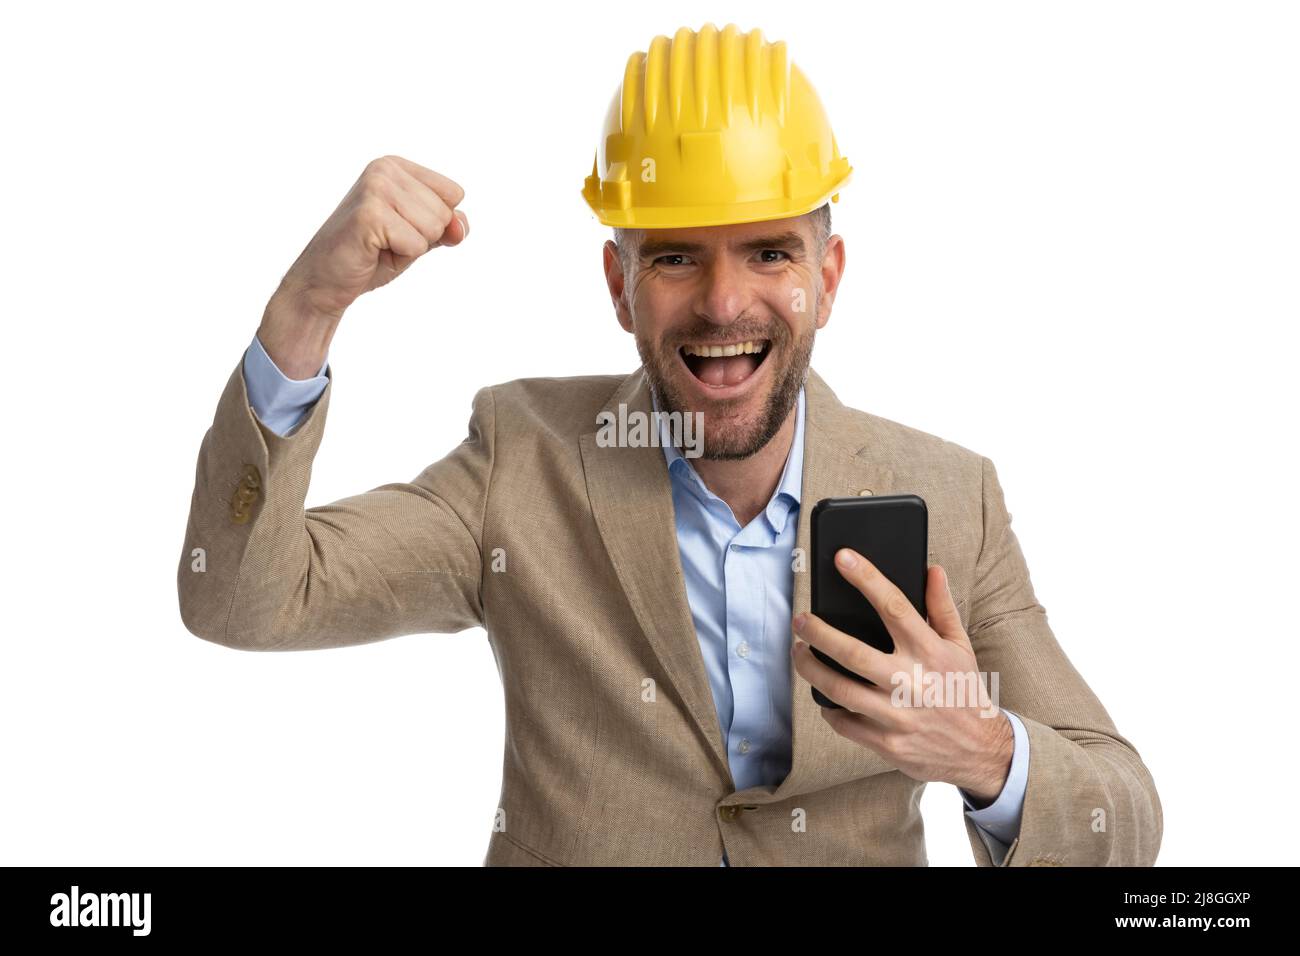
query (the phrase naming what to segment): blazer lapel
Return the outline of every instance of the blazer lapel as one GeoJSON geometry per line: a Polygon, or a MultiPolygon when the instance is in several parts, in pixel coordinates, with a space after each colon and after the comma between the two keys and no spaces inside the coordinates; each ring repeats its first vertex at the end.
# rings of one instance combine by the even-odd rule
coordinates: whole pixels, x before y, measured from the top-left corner
{"type": "MultiPolygon", "coordinates": [[[[663,668],[725,776],[731,774],[711,689],[699,646],[680,562],[670,481],[663,449],[657,444],[638,447],[602,447],[597,441],[599,426],[594,420],[590,431],[579,437],[591,509],[609,557],[634,613],[663,668]]],[[[641,368],[627,377],[603,407],[618,420],[639,411],[651,425],[653,409],[647,376],[641,368]]]]}

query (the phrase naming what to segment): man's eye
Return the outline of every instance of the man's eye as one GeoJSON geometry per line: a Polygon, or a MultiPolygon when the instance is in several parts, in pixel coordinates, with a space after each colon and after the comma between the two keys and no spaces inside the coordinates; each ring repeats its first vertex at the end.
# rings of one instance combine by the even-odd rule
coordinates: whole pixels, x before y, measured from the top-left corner
{"type": "MultiPolygon", "coordinates": [[[[790,258],[789,254],[783,250],[771,249],[766,250],[762,250],[760,254],[765,255],[770,253],[774,253],[778,255],[783,256],[787,259],[790,258]]],[[[781,260],[766,259],[765,262],[775,262],[781,260]]]]}
{"type": "MultiPolygon", "coordinates": [[[[689,259],[689,257],[684,254],[669,254],[655,258],[654,263],[658,264],[670,259],[689,259]]],[[[684,263],[673,262],[664,264],[671,265],[679,265],[684,263]]]]}

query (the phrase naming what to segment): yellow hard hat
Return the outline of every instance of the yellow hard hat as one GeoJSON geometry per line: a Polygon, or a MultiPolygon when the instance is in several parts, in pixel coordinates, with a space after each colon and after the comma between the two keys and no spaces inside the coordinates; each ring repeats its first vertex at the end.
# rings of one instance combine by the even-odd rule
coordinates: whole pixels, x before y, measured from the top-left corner
{"type": "Polygon", "coordinates": [[[838,190],[848,181],[852,168],[840,152],[818,95],[799,67],[789,61],[785,41],[766,42],[758,28],[744,34],[732,23],[719,32],[711,22],[696,32],[682,26],[673,37],[655,36],[648,52],[638,51],[629,55],[622,83],[610,103],[591,173],[581,193],[602,224],[630,228],[673,228],[730,224],[800,216],[838,198],[838,190]]]}

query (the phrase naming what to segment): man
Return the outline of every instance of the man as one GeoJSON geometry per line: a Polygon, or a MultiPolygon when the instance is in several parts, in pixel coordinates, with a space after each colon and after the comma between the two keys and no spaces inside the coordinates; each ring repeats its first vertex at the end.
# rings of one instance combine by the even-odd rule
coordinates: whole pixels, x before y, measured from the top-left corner
{"type": "Polygon", "coordinates": [[[486,628],[505,688],[508,731],[501,797],[486,864],[925,865],[919,799],[928,780],[960,787],[972,851],[978,865],[1152,864],[1162,836],[1162,811],[1150,773],[1059,647],[1035,597],[992,461],[961,446],[843,405],[809,364],[816,332],[827,323],[846,260],[843,237],[830,234],[829,204],[850,176],[815,92],[779,42],[709,25],[655,40],[628,60],[583,197],[617,238],[603,247],[604,274],[620,326],[634,336],[642,366],[630,375],[521,379],[478,390],[466,440],[415,478],[304,511],[309,475],[331,397],[328,348],[343,313],[358,296],[391,280],[432,247],[460,244],[470,232],[459,185],[441,174],[393,155],[371,163],[282,280],[240,365],[232,373],[202,445],[178,582],[182,620],[193,634],[232,647],[257,650],[327,648],[414,633],[486,628]],[[841,551],[836,563],[885,618],[897,646],[886,656],[809,615],[808,516],[820,498],[915,493],[928,503],[930,565],[924,618],[863,556],[841,551]],[[996,673],[1004,710],[982,700],[899,707],[890,691],[920,674],[963,674],[996,673]],[[810,644],[877,685],[841,676],[811,655],[810,644]],[[819,708],[813,686],[844,708],[819,708]]]}

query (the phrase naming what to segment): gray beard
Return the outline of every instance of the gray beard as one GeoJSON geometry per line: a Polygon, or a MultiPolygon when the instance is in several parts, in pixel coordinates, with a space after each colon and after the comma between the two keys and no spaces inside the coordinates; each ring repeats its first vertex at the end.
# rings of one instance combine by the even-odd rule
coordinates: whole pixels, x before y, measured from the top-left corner
{"type": "MultiPolygon", "coordinates": [[[[797,403],[798,395],[806,380],[817,328],[813,327],[795,343],[789,362],[777,374],[775,385],[755,426],[741,431],[734,429],[728,434],[704,439],[701,457],[708,460],[737,460],[751,457],[767,445],[780,429],[797,403]]],[[[662,362],[677,362],[676,355],[671,353],[666,359],[657,355],[637,338],[637,348],[660,410],[686,415],[691,412],[681,395],[669,384],[662,362]]],[[[777,360],[775,355],[769,354],[764,365],[777,360]]],[[[769,348],[775,350],[777,344],[774,340],[769,348]]]]}

